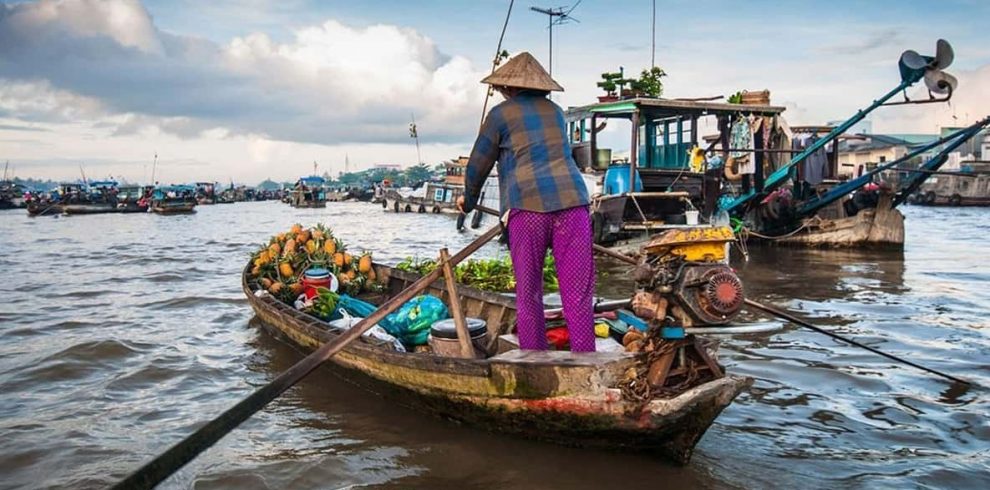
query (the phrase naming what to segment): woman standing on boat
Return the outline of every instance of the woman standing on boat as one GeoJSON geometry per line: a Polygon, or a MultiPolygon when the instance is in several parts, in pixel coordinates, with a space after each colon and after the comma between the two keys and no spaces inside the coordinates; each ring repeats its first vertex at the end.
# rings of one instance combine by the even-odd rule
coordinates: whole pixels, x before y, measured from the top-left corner
{"type": "Polygon", "coordinates": [[[458,208],[466,213],[474,209],[485,181],[497,160],[502,215],[508,231],[510,252],[516,280],[517,324],[520,348],[530,350],[546,350],[548,346],[546,337],[543,298],[543,267],[547,249],[552,249],[556,264],[564,313],[573,352],[591,352],[595,350],[593,303],[595,277],[588,192],[572,155],[561,109],[548,98],[550,91],[564,91],[529,53],[522,52],[481,81],[497,89],[506,99],[488,113],[473,148],[466,170],[464,195],[457,200],[458,208]]]}

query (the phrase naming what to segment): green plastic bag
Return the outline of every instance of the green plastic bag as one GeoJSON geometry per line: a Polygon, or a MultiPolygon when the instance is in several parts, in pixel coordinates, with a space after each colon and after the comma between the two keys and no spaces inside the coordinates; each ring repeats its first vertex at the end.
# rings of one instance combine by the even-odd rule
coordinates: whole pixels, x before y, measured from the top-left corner
{"type": "Polygon", "coordinates": [[[432,324],[437,321],[449,318],[449,312],[446,306],[439,298],[429,295],[422,295],[414,298],[405,304],[396,312],[388,316],[379,323],[385,330],[408,346],[413,346],[426,344],[432,324]]]}

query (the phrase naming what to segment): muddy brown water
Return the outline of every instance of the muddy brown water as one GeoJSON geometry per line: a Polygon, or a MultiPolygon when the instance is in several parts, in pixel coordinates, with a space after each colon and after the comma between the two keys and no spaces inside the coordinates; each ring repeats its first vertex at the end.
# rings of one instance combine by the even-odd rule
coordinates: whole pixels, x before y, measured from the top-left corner
{"type": "MultiPolygon", "coordinates": [[[[478,233],[456,234],[449,216],[387,213],[368,203],[332,203],[326,210],[297,210],[276,202],[205,206],[192,216],[120,215],[28,218],[22,210],[0,212],[0,423],[0,488],[99,488],[111,484],[300,359],[303,355],[260,330],[239,288],[239,272],[254,246],[294,222],[329,224],[355,248],[374,250],[376,259],[391,264],[409,255],[430,256],[442,245],[458,250],[478,233]]],[[[703,438],[690,465],[680,468],[644,455],[566,448],[479,431],[403,409],[319,369],[165,483],[162,488],[233,489],[272,488],[915,488],[990,488],[990,432],[987,391],[953,385],[811,332],[787,326],[781,331],[722,339],[722,360],[731,371],[756,378],[756,384],[732,404],[703,438]]],[[[903,252],[843,252],[753,248],[748,263],[735,257],[749,297],[793,310],[818,324],[921,363],[990,386],[990,265],[990,210],[907,207],[907,245],[903,252]]],[[[622,296],[630,286],[622,265],[599,262],[600,288],[605,295],[622,296]]],[[[780,324],[765,316],[746,313],[741,322],[780,324]]],[[[483,254],[505,253],[490,245],[483,254]]]]}

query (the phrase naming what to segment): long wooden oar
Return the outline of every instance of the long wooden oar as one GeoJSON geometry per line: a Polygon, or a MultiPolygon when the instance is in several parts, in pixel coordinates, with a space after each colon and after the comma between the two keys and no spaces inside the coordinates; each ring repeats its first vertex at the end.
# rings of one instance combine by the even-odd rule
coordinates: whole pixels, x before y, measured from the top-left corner
{"type": "MultiPolygon", "coordinates": [[[[333,341],[327,343],[285,371],[273,380],[244,399],[112,487],[116,489],[147,489],[152,488],[211,446],[267,404],[296,383],[384,318],[431,285],[443,273],[442,268],[437,268],[391,298],[370,315],[353,326],[333,341]]],[[[458,264],[502,232],[500,224],[488,230],[448,260],[452,266],[458,264]]]]}
{"type": "MultiPolygon", "coordinates": [[[[866,350],[890,359],[965,385],[972,386],[971,382],[921,365],[885,352],[816,326],[781,310],[749,299],[744,299],[745,304],[798,325],[866,350]]],[[[593,249],[597,252],[627,263],[633,265],[640,263],[634,258],[596,244],[593,249]]],[[[494,210],[481,206],[475,207],[485,213],[496,214],[494,210]]]]}

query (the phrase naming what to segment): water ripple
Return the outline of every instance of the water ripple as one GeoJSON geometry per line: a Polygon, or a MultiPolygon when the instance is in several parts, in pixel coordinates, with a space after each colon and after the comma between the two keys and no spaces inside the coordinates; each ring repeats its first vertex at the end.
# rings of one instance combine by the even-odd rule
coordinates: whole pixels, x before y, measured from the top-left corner
{"type": "MultiPolygon", "coordinates": [[[[458,250],[478,232],[455,233],[451,217],[393,213],[365,204],[339,203],[322,210],[297,210],[271,202],[202,207],[196,215],[176,218],[149,215],[81,216],[68,219],[29,219],[22,211],[0,212],[0,265],[5,271],[0,312],[0,488],[105,487],[298,361],[301,353],[260,331],[240,290],[239,273],[255,245],[294,223],[327,223],[356,250],[373,249],[377,261],[395,262],[409,256],[432,257],[441,245],[458,250]],[[34,236],[50,237],[39,247],[34,236]]],[[[982,391],[941,381],[815,333],[787,325],[781,332],[723,339],[722,360],[732,372],[754,377],[757,383],[725,411],[701,442],[690,467],[676,468],[644,455],[564,448],[471,430],[389,404],[322,367],[166,482],[165,488],[655,488],[657,484],[687,488],[763,488],[874,487],[986,488],[990,402],[982,391]]],[[[972,259],[988,255],[989,210],[967,209],[949,214],[936,209],[907,207],[907,248],[902,252],[753,249],[750,262],[736,262],[750,297],[794,310],[823,327],[922,363],[990,386],[990,304],[989,273],[972,259]]],[[[600,293],[612,297],[626,296],[632,286],[625,267],[604,261],[598,263],[600,293]]],[[[742,322],[778,323],[757,313],[745,312],[742,322]]],[[[496,245],[487,245],[481,254],[505,254],[496,245]]]]}

